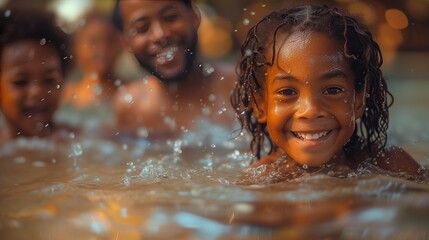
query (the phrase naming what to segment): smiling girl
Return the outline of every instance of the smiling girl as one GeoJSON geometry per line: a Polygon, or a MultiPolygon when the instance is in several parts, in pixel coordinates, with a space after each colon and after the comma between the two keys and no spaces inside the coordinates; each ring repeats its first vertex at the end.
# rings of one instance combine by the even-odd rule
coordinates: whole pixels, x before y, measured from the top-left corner
{"type": "Polygon", "coordinates": [[[252,134],[251,149],[258,160],[252,167],[275,163],[277,167],[269,168],[281,172],[285,176],[297,169],[307,172],[317,171],[328,166],[332,170],[343,172],[356,170],[364,164],[371,164],[380,169],[410,178],[418,176],[421,171],[419,164],[407,153],[397,146],[386,146],[388,121],[388,108],[393,100],[381,71],[382,57],[380,49],[369,31],[355,19],[326,6],[303,6],[270,13],[249,30],[247,37],[241,48],[242,58],[239,68],[240,77],[236,84],[232,97],[232,103],[244,128],[252,134]],[[267,154],[263,155],[266,148],[267,154]]]}

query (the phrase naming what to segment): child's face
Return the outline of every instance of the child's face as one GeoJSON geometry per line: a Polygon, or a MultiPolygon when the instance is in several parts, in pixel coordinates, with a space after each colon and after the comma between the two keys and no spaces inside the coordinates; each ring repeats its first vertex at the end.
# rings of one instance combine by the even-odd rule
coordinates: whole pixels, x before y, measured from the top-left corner
{"type": "Polygon", "coordinates": [[[119,34],[111,23],[106,20],[97,19],[87,23],[79,33],[76,38],[76,55],[79,63],[85,70],[103,74],[109,73],[113,70],[115,62],[121,52],[121,46],[119,34]]]}
{"type": "Polygon", "coordinates": [[[1,58],[0,99],[0,107],[4,115],[8,127],[12,134],[18,134],[22,136],[43,136],[52,125],[52,117],[58,105],[61,91],[60,86],[63,80],[60,57],[53,47],[46,45],[42,46],[39,42],[28,40],[26,41],[20,41],[4,46],[1,58]]]}
{"type": "Polygon", "coordinates": [[[342,154],[342,148],[349,140],[354,130],[355,124],[355,119],[362,115],[364,108],[363,91],[356,93],[354,86],[354,76],[349,63],[343,52],[343,46],[334,41],[328,34],[320,33],[297,32],[293,34],[283,42],[278,44],[280,48],[274,65],[268,68],[266,79],[266,86],[263,94],[263,98],[259,100],[260,114],[258,121],[267,123],[267,129],[274,143],[278,146],[291,158],[300,164],[305,164],[311,167],[316,167],[328,163],[336,155],[342,154]]]}
{"type": "Polygon", "coordinates": [[[162,79],[170,79],[167,81],[173,81],[183,75],[183,72],[187,71],[191,61],[190,56],[195,54],[197,30],[199,25],[199,18],[193,10],[187,7],[180,1],[164,1],[129,0],[120,2],[126,41],[128,50],[134,53],[139,62],[142,66],[162,79]]]}

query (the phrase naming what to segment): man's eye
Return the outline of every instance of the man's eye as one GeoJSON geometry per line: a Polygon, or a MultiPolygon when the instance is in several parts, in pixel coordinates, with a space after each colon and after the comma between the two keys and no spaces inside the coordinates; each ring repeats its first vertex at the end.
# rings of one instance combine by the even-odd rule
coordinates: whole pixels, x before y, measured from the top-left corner
{"type": "Polygon", "coordinates": [[[170,22],[172,22],[176,20],[179,16],[179,14],[173,13],[175,14],[171,14],[164,16],[165,21],[170,22]]]}
{"type": "Polygon", "coordinates": [[[12,84],[16,87],[22,88],[23,87],[27,86],[28,81],[24,80],[17,80],[19,81],[14,81],[12,84]]]}
{"type": "Polygon", "coordinates": [[[283,89],[277,92],[280,93],[278,94],[290,96],[297,95],[297,92],[293,89],[287,88],[289,89],[283,89]]]}
{"type": "Polygon", "coordinates": [[[138,26],[129,30],[131,31],[129,32],[130,36],[135,36],[137,34],[141,33],[145,33],[149,30],[149,26],[145,24],[145,25],[138,26]]]}
{"type": "Polygon", "coordinates": [[[338,94],[344,92],[344,89],[340,87],[331,87],[327,88],[324,92],[324,94],[328,94],[333,95],[338,94]]]}

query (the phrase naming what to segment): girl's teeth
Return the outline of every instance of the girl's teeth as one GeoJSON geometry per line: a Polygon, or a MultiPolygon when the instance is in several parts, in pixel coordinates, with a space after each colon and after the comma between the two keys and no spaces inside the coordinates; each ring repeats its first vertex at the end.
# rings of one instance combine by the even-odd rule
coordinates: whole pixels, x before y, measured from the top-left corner
{"type": "Polygon", "coordinates": [[[329,132],[327,131],[318,133],[311,134],[299,133],[295,133],[296,136],[302,139],[309,140],[316,140],[324,136],[329,132]]]}

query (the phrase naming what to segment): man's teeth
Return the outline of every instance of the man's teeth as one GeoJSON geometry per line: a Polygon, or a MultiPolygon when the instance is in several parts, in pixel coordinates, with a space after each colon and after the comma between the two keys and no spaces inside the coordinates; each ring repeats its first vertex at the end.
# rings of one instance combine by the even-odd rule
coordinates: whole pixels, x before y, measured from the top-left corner
{"type": "Polygon", "coordinates": [[[328,131],[323,131],[325,132],[313,133],[302,133],[294,132],[295,136],[297,136],[299,138],[306,140],[316,140],[322,137],[327,135],[330,132],[328,131]]]}
{"type": "Polygon", "coordinates": [[[159,60],[160,59],[167,61],[171,61],[175,55],[177,51],[178,47],[176,46],[172,47],[171,47],[162,52],[157,54],[156,56],[159,60]]]}

